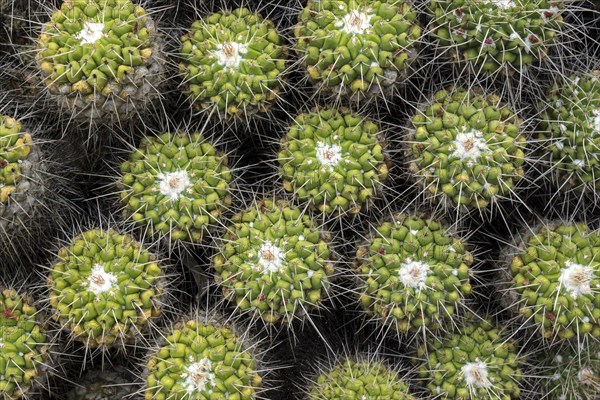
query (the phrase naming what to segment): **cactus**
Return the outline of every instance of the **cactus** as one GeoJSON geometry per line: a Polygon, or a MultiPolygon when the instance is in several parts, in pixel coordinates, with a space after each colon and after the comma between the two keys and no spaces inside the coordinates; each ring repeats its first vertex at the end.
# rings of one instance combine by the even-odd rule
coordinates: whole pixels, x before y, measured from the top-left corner
{"type": "Polygon", "coordinates": [[[155,256],[129,235],[119,233],[112,229],[107,230],[93,229],[84,232],[73,238],[69,244],[58,250],[56,260],[50,268],[47,279],[49,290],[49,302],[52,307],[53,317],[75,339],[81,342],[88,348],[97,348],[106,349],[120,345],[124,346],[135,341],[150,329],[152,320],[161,314],[165,291],[164,269],[155,256]]]}
{"type": "Polygon", "coordinates": [[[33,300],[30,296],[17,293],[14,289],[1,288],[0,293],[0,394],[3,399],[16,400],[34,395],[43,384],[51,370],[50,365],[50,342],[43,326],[39,312],[33,305],[33,300]]]}
{"type": "Polygon", "coordinates": [[[325,214],[342,215],[346,213],[358,213],[369,204],[378,193],[388,174],[388,162],[385,156],[383,139],[378,125],[369,119],[365,119],[347,109],[336,110],[329,108],[322,108],[309,113],[298,115],[287,129],[286,135],[282,140],[278,161],[280,165],[284,189],[299,200],[309,202],[311,206],[325,214]]]}
{"type": "Polygon", "coordinates": [[[129,119],[147,108],[152,100],[160,95],[158,88],[163,80],[164,64],[163,43],[154,21],[145,9],[128,0],[64,0],[60,9],[53,12],[49,22],[45,23],[37,40],[38,44],[36,64],[40,78],[52,102],[70,113],[70,117],[80,122],[90,122],[101,124],[119,122],[129,119]]]}
{"type": "Polygon", "coordinates": [[[473,72],[485,74],[500,74],[510,75],[522,72],[531,64],[538,63],[545,58],[563,24],[562,12],[564,7],[560,1],[544,0],[431,0],[427,3],[432,17],[431,35],[437,40],[440,50],[461,66],[466,64],[473,72]]]}
{"type": "Polygon", "coordinates": [[[165,132],[156,137],[145,137],[137,150],[132,152],[129,159],[121,164],[121,176],[119,180],[121,191],[120,196],[126,218],[131,219],[135,225],[141,227],[152,235],[166,238],[173,241],[201,242],[207,231],[217,225],[222,214],[231,204],[232,174],[228,167],[227,157],[216,149],[201,133],[173,133],[165,132]]]}
{"type": "Polygon", "coordinates": [[[146,366],[147,371],[144,390],[146,400],[221,399],[232,399],[247,400],[260,398],[262,379],[260,372],[260,364],[253,347],[228,326],[209,319],[195,317],[183,320],[174,326],[165,337],[163,345],[151,353],[146,366]]]}
{"type": "Polygon", "coordinates": [[[110,370],[99,371],[94,369],[85,374],[76,387],[68,392],[66,396],[67,400],[98,400],[125,399],[130,397],[136,390],[135,377],[126,369],[118,365],[113,365],[110,370]]]}
{"type": "Polygon", "coordinates": [[[522,131],[521,120],[509,107],[501,103],[499,96],[483,93],[476,89],[469,91],[457,87],[437,92],[425,109],[412,117],[406,150],[409,173],[421,189],[434,203],[438,203],[447,209],[455,208],[460,211],[478,210],[482,212],[506,198],[515,200],[517,185],[524,177],[524,168],[526,139],[522,131]]]}
{"type": "Polygon", "coordinates": [[[258,112],[268,111],[273,105],[282,89],[286,67],[286,49],[280,36],[273,26],[272,22],[245,8],[238,8],[232,11],[226,11],[215,13],[193,23],[190,32],[181,38],[180,62],[179,67],[185,92],[193,104],[195,109],[224,120],[246,118],[258,112]]]}
{"type": "Polygon", "coordinates": [[[383,323],[390,325],[398,332],[404,333],[417,330],[428,330],[428,335],[434,331],[442,329],[456,317],[456,309],[472,291],[469,279],[473,258],[464,241],[454,235],[439,221],[434,218],[423,215],[396,214],[392,218],[377,225],[364,244],[357,249],[355,267],[360,302],[365,309],[383,323]]]}
{"type": "Polygon", "coordinates": [[[404,83],[410,73],[410,68],[417,57],[422,32],[417,19],[417,13],[410,3],[403,0],[379,0],[367,3],[354,0],[310,0],[299,16],[299,21],[294,30],[295,48],[301,59],[301,63],[311,81],[319,91],[343,97],[352,101],[368,100],[382,97],[387,98],[393,93],[393,89],[404,83]]]}
{"type": "Polygon", "coordinates": [[[227,227],[212,262],[215,272],[215,282],[220,285],[225,299],[235,303],[238,312],[249,313],[254,319],[260,319],[268,324],[283,323],[291,324],[294,320],[306,318],[308,312],[318,306],[326,297],[332,274],[334,273],[333,260],[333,253],[329,243],[331,236],[322,230],[311,217],[284,201],[263,199],[245,210],[233,216],[231,225],[227,227]]]}

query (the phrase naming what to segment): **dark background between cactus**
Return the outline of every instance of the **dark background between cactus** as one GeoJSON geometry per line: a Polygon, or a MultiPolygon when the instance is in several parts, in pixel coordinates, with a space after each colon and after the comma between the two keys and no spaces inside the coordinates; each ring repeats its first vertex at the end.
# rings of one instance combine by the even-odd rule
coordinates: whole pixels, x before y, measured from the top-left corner
{"type": "MultiPolygon", "coordinates": [[[[302,377],[311,371],[315,355],[350,352],[355,348],[368,353],[381,344],[370,325],[363,326],[357,316],[360,312],[344,294],[327,303],[321,315],[312,317],[312,322],[291,333],[283,332],[273,339],[261,332],[265,346],[272,348],[266,358],[278,367],[269,376],[276,388],[268,393],[268,399],[290,399],[301,391],[302,377]]],[[[62,138],[64,156],[73,171],[71,184],[75,186],[72,211],[65,220],[64,232],[55,233],[65,240],[71,235],[68,225],[83,221],[99,221],[99,216],[115,213],[114,200],[110,198],[111,178],[110,171],[128,150],[127,144],[136,145],[145,130],[138,124],[124,125],[118,133],[119,139],[88,148],[75,142],[62,132],[65,128],[57,118],[40,110],[33,110],[31,120],[45,127],[44,134],[54,138],[62,138]]],[[[299,72],[291,72],[289,79],[295,88],[283,94],[286,103],[281,102],[267,119],[226,132],[217,124],[207,126],[208,133],[220,139],[223,146],[242,169],[241,184],[251,185],[260,181],[266,192],[275,183],[276,170],[273,162],[278,141],[283,133],[282,126],[301,110],[305,111],[315,105],[309,88],[298,88],[302,78],[299,72]]],[[[504,243],[537,214],[549,219],[571,217],[559,206],[549,204],[552,194],[545,191],[545,187],[532,187],[523,195],[524,203],[506,208],[501,216],[481,219],[474,217],[465,222],[473,233],[469,241],[477,246],[477,254],[483,262],[480,267],[482,283],[478,291],[479,301],[494,310],[501,309],[496,299],[490,299],[486,284],[496,268],[495,262],[504,243]]],[[[358,110],[382,123],[391,134],[402,129],[415,107],[426,100],[453,75],[447,68],[436,63],[433,55],[424,53],[425,65],[412,79],[408,88],[386,108],[358,110]]],[[[43,8],[60,4],[59,0],[43,2],[43,7],[35,0],[13,0],[20,6],[25,5],[25,13],[14,20],[0,15],[0,30],[18,26],[23,30],[13,28],[11,43],[1,45],[6,36],[0,33],[0,68],[7,68],[0,76],[0,91],[8,91],[7,98],[25,109],[15,88],[19,81],[12,72],[19,69],[19,62],[23,57],[18,48],[34,31],[21,19],[44,20],[43,8]]],[[[369,218],[377,220],[379,209],[401,209],[414,195],[414,191],[397,179],[371,210],[356,220],[343,222],[337,228],[341,255],[346,262],[352,259],[356,244],[367,230],[369,218]]],[[[148,0],[147,7],[156,11],[157,23],[171,36],[180,37],[197,17],[225,8],[234,8],[233,2],[217,1],[206,4],[189,0],[148,0]]],[[[180,276],[176,281],[181,315],[188,311],[192,303],[214,304],[217,291],[213,286],[199,288],[189,267],[195,267],[197,271],[206,271],[210,264],[210,248],[196,250],[185,266],[175,257],[171,260],[180,276]]],[[[169,82],[160,110],[148,116],[145,125],[159,131],[167,120],[200,129],[204,122],[187,107],[174,82],[169,82]]],[[[306,4],[290,0],[240,1],[235,6],[244,6],[274,21],[278,29],[288,37],[300,10],[306,4]]],[[[565,55],[565,62],[600,55],[600,16],[590,11],[581,11],[565,18],[579,18],[587,27],[587,39],[575,40],[570,44],[573,53],[565,55]]],[[[404,363],[409,366],[404,345],[392,337],[385,339],[379,352],[392,364],[404,363]]],[[[138,363],[145,349],[139,349],[129,360],[120,355],[94,360],[84,366],[89,370],[101,367],[112,369],[111,363],[128,367],[138,363]]],[[[76,383],[82,374],[83,364],[76,358],[68,367],[68,379],[76,383]]],[[[52,248],[53,243],[44,243],[36,250],[40,253],[35,259],[36,264],[49,265],[51,259],[45,249],[52,248]]],[[[600,213],[593,203],[585,204],[587,222],[596,227],[600,213]]],[[[66,380],[55,380],[54,390],[59,396],[73,386],[66,380]]],[[[525,93],[519,105],[532,104],[542,92],[525,93]]],[[[106,128],[100,128],[96,135],[108,137],[114,135],[106,128]]],[[[33,286],[40,286],[39,275],[27,276],[33,286]]],[[[592,2],[578,2],[583,7],[589,6],[592,2]]],[[[544,86],[544,81],[530,86],[544,86]]]]}

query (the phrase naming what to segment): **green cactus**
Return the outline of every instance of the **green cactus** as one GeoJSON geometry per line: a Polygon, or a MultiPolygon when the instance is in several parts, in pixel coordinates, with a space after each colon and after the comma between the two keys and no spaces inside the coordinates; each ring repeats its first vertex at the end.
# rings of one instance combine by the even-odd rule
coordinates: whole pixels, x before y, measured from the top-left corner
{"type": "Polygon", "coordinates": [[[259,200],[256,204],[234,216],[222,239],[212,263],[216,273],[215,280],[221,287],[225,298],[235,304],[239,312],[248,313],[268,324],[277,323],[290,323],[297,319],[303,319],[309,310],[316,308],[326,296],[331,276],[334,272],[332,251],[330,247],[328,233],[322,231],[311,217],[282,200],[259,200]]]}
{"type": "Polygon", "coordinates": [[[166,337],[164,345],[152,354],[147,364],[147,376],[145,380],[145,400],[176,400],[199,399],[213,400],[228,399],[246,400],[257,399],[261,388],[262,378],[259,372],[259,363],[251,348],[230,328],[217,323],[200,321],[196,319],[189,319],[177,324],[166,337]]]}
{"type": "Polygon", "coordinates": [[[474,316],[461,326],[460,332],[453,333],[449,332],[440,338],[432,338],[425,344],[419,347],[417,353],[419,357],[424,357],[424,361],[419,368],[419,376],[427,381],[427,388],[436,399],[476,400],[510,400],[519,398],[521,382],[523,378],[522,367],[523,361],[517,352],[515,345],[511,339],[507,338],[502,329],[496,328],[490,321],[474,316]]]}
{"type": "Polygon", "coordinates": [[[331,370],[321,373],[314,381],[308,390],[307,400],[344,400],[348,399],[391,400],[416,400],[416,397],[410,394],[407,383],[399,377],[397,372],[390,368],[382,362],[376,361],[345,359],[337,363],[331,370]]]}
{"type": "Polygon", "coordinates": [[[310,81],[321,91],[343,96],[353,101],[391,95],[393,89],[404,82],[409,74],[410,67],[416,59],[422,31],[417,20],[417,11],[405,0],[379,0],[368,2],[353,0],[309,0],[306,6],[299,15],[299,21],[294,31],[296,52],[302,57],[301,62],[307,73],[310,81]]]}
{"type": "Polygon", "coordinates": [[[225,11],[212,14],[203,19],[194,22],[189,33],[181,38],[181,60],[179,67],[186,93],[190,98],[196,109],[224,119],[243,118],[258,112],[265,112],[271,108],[283,87],[284,75],[286,68],[286,50],[283,40],[275,29],[272,22],[245,8],[238,8],[232,11],[225,11]]]}
{"type": "Polygon", "coordinates": [[[391,221],[386,221],[376,226],[375,231],[357,251],[355,265],[358,280],[360,301],[363,307],[384,323],[392,325],[397,331],[402,333],[422,329],[433,331],[442,329],[454,319],[457,306],[472,292],[469,280],[473,258],[464,241],[455,236],[436,219],[422,215],[396,214],[391,221]]]}
{"type": "Polygon", "coordinates": [[[558,222],[527,229],[521,240],[508,258],[510,273],[510,283],[516,299],[510,299],[524,319],[533,322],[544,338],[564,340],[575,338],[579,340],[600,338],[600,294],[597,290],[600,285],[600,231],[591,229],[583,223],[567,223],[558,222]]]}
{"type": "Polygon", "coordinates": [[[526,140],[521,128],[521,121],[517,115],[501,102],[496,95],[484,94],[477,90],[468,91],[460,88],[438,91],[423,111],[412,117],[406,152],[409,173],[426,195],[430,195],[433,202],[439,203],[446,208],[457,208],[461,210],[483,210],[505,198],[515,198],[515,187],[524,177],[523,164],[525,160],[525,151],[526,140]]]}
{"type": "Polygon", "coordinates": [[[57,259],[50,269],[47,280],[50,291],[49,300],[53,310],[53,318],[78,341],[82,342],[89,348],[108,348],[133,342],[142,334],[148,331],[150,321],[161,314],[164,288],[164,272],[156,257],[129,235],[119,233],[113,230],[92,229],[84,232],[76,237],[67,245],[58,250],[57,259]]]}
{"type": "Polygon", "coordinates": [[[145,137],[139,146],[121,166],[121,176],[118,182],[122,190],[120,196],[126,217],[151,234],[177,240],[199,243],[207,231],[218,224],[219,218],[231,203],[232,175],[227,165],[227,157],[218,151],[199,133],[188,134],[181,132],[173,134],[167,132],[155,137],[145,137]]]}
{"type": "Polygon", "coordinates": [[[544,399],[551,400],[596,400],[600,394],[600,349],[597,342],[592,342],[587,346],[573,346],[569,343],[558,348],[549,350],[539,357],[538,362],[534,365],[535,375],[540,382],[538,388],[544,399]]]}
{"type": "Polygon", "coordinates": [[[151,100],[159,97],[158,88],[163,79],[164,65],[163,45],[153,20],[145,9],[128,0],[64,0],[60,8],[52,14],[49,22],[45,23],[37,40],[38,44],[36,63],[43,82],[51,98],[63,109],[70,110],[73,118],[83,122],[90,121],[101,123],[125,120],[145,109],[151,100]]]}
{"type": "Polygon", "coordinates": [[[571,76],[554,85],[548,94],[546,102],[547,106],[544,111],[537,132],[540,159],[549,171],[554,183],[564,191],[588,192],[595,193],[600,192],[600,178],[596,172],[600,164],[600,71],[592,71],[571,76]]]}
{"type": "Polygon", "coordinates": [[[368,204],[380,189],[388,174],[388,163],[385,155],[381,132],[377,124],[346,109],[337,110],[329,108],[325,108],[298,115],[287,129],[287,134],[282,140],[278,161],[280,165],[284,189],[300,200],[309,202],[312,207],[326,214],[334,214],[357,213],[368,204]]]}
{"type": "Polygon", "coordinates": [[[19,294],[13,289],[2,288],[0,292],[0,395],[4,399],[16,400],[29,397],[44,381],[50,370],[48,363],[50,359],[49,354],[49,339],[40,322],[39,312],[33,305],[33,299],[28,296],[19,294]]]}
{"type": "Polygon", "coordinates": [[[137,386],[135,383],[135,378],[131,373],[121,366],[115,365],[111,365],[110,369],[102,371],[96,370],[91,370],[78,382],[78,386],[67,393],[67,400],[103,400],[126,399],[136,392],[137,386]]]}
{"type": "Polygon", "coordinates": [[[563,24],[562,13],[563,7],[560,1],[543,0],[429,0],[428,4],[429,10],[433,16],[431,33],[439,42],[440,50],[460,65],[469,65],[476,73],[492,74],[499,73],[511,75],[545,58],[563,24]]]}

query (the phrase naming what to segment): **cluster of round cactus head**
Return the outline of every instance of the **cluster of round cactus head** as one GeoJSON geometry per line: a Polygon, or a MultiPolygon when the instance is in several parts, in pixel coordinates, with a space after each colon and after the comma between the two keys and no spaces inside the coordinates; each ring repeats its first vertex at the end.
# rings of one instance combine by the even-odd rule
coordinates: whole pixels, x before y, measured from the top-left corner
{"type": "MultiPolygon", "coordinates": [[[[21,227],[24,221],[30,219],[35,210],[37,204],[41,202],[41,193],[44,187],[37,174],[41,167],[41,153],[33,141],[31,134],[24,131],[22,123],[11,117],[0,114],[0,231],[10,236],[16,235],[15,231],[21,227]]],[[[2,247],[10,245],[6,242],[2,247]]]]}
{"type": "Polygon", "coordinates": [[[516,185],[524,176],[523,164],[525,160],[525,139],[518,116],[494,94],[486,94],[477,89],[468,90],[456,87],[446,90],[442,90],[434,94],[433,99],[424,110],[412,117],[406,153],[409,173],[427,196],[447,209],[454,208],[461,210],[483,210],[503,199],[514,198],[516,185]]]}
{"type": "Polygon", "coordinates": [[[162,310],[161,296],[164,290],[164,271],[154,255],[128,235],[109,230],[92,229],[84,232],[76,237],[66,246],[58,250],[57,259],[50,269],[47,280],[50,292],[49,297],[54,319],[77,340],[81,342],[88,348],[108,348],[133,342],[142,334],[148,331],[152,320],[160,315],[162,310]]]}
{"type": "Polygon", "coordinates": [[[240,336],[229,327],[215,322],[204,321],[197,318],[178,323],[166,337],[163,345],[152,355],[147,363],[147,375],[145,381],[145,399],[150,400],[224,399],[248,400],[258,398],[261,391],[262,378],[259,372],[259,361],[252,349],[240,336]]]}
{"type": "Polygon", "coordinates": [[[410,394],[408,384],[400,378],[398,373],[384,363],[376,360],[357,360],[350,358],[340,361],[329,370],[321,373],[311,384],[307,391],[307,400],[334,400],[357,399],[382,400],[416,400],[416,397],[410,394]]]}
{"type": "Polygon", "coordinates": [[[417,13],[408,1],[400,0],[380,0],[368,2],[353,0],[309,0],[307,5],[302,11],[294,32],[296,41],[295,48],[301,57],[301,62],[307,73],[310,81],[322,92],[331,94],[355,101],[389,96],[395,87],[403,83],[409,74],[410,68],[417,57],[422,31],[417,20],[417,13]]]}
{"type": "Polygon", "coordinates": [[[432,34],[439,42],[440,50],[460,65],[466,64],[476,73],[492,74],[499,73],[510,75],[523,70],[528,66],[545,58],[550,48],[555,43],[555,37],[562,27],[561,2],[551,0],[429,0],[429,9],[432,14],[432,34]]]}
{"type": "Polygon", "coordinates": [[[190,32],[182,38],[180,70],[185,90],[196,109],[224,119],[242,117],[270,110],[283,87],[284,75],[286,67],[286,51],[283,40],[275,29],[272,22],[245,8],[239,8],[234,10],[215,13],[193,23],[190,32]]]}
{"type": "Polygon", "coordinates": [[[571,191],[595,193],[600,192],[600,178],[596,172],[600,164],[600,71],[592,71],[574,75],[555,84],[548,94],[546,106],[536,135],[540,146],[539,152],[544,165],[549,169],[554,182],[563,191],[571,191]]]}
{"type": "Polygon", "coordinates": [[[312,112],[298,115],[287,129],[286,135],[282,140],[278,161],[280,165],[284,189],[300,201],[308,201],[312,207],[325,214],[343,215],[349,213],[358,213],[372,200],[388,176],[388,165],[384,152],[381,131],[376,123],[351,112],[347,109],[336,110],[331,108],[322,108],[312,112]]]}
{"type": "Polygon", "coordinates": [[[545,400],[596,400],[600,394],[600,348],[597,342],[593,341],[587,344],[572,345],[568,343],[543,354],[538,358],[538,362],[534,367],[535,375],[538,381],[540,392],[545,400]]]}
{"type": "Polygon", "coordinates": [[[112,365],[110,369],[100,370],[93,369],[86,373],[81,380],[77,382],[77,386],[67,393],[66,400],[96,400],[125,399],[130,398],[133,393],[136,392],[137,386],[135,383],[135,377],[124,368],[117,365],[112,365]]]}
{"type": "Polygon", "coordinates": [[[4,399],[17,399],[26,398],[36,390],[37,386],[42,384],[50,368],[46,365],[49,361],[49,343],[48,338],[39,320],[38,310],[32,305],[33,299],[18,293],[13,289],[1,288],[0,293],[0,396],[4,399]]]}
{"type": "Polygon", "coordinates": [[[154,137],[145,137],[139,147],[132,152],[129,159],[121,164],[121,175],[119,182],[121,189],[121,201],[126,217],[152,235],[166,238],[170,240],[197,243],[201,241],[209,228],[218,225],[219,218],[231,203],[232,174],[228,167],[227,158],[199,133],[170,133],[166,132],[154,137]]]}
{"type": "Polygon", "coordinates": [[[462,239],[453,235],[439,220],[423,215],[398,214],[376,226],[374,232],[357,251],[355,269],[358,276],[360,301],[363,307],[383,323],[391,325],[399,332],[404,333],[410,330],[426,329],[430,331],[443,329],[445,325],[455,317],[456,309],[471,291],[469,279],[473,257],[462,239]]]}
{"type": "Polygon", "coordinates": [[[440,338],[434,338],[418,348],[418,356],[424,358],[424,362],[419,368],[419,374],[427,383],[427,388],[436,399],[476,400],[510,400],[519,398],[521,382],[523,377],[521,356],[517,352],[515,344],[505,336],[503,331],[495,326],[489,321],[476,316],[471,316],[469,320],[460,325],[460,331],[449,333],[440,338]]]}
{"type": "Polygon", "coordinates": [[[238,312],[250,314],[254,319],[260,319],[266,323],[290,323],[297,319],[303,319],[311,309],[315,309],[326,298],[331,276],[334,272],[333,261],[333,253],[329,242],[330,238],[308,214],[284,201],[264,199],[258,201],[247,209],[233,216],[232,223],[227,229],[212,261],[216,274],[215,280],[221,287],[225,298],[235,304],[238,312]]]}
{"type": "Polygon", "coordinates": [[[516,250],[509,250],[512,254],[508,261],[511,274],[511,286],[514,294],[506,299],[516,304],[518,311],[528,322],[532,322],[545,338],[553,340],[562,340],[575,339],[579,341],[593,338],[597,340],[600,336],[600,231],[591,229],[583,223],[556,222],[528,229],[523,236],[522,242],[517,245],[516,250]]]}
{"type": "Polygon", "coordinates": [[[164,61],[162,40],[158,34],[155,23],[144,8],[129,0],[64,0],[60,8],[52,14],[49,21],[43,25],[38,41],[38,50],[36,61],[44,85],[52,100],[63,109],[71,112],[71,117],[79,121],[99,123],[125,120],[147,108],[151,100],[159,96],[157,89],[163,79],[164,61]]]}

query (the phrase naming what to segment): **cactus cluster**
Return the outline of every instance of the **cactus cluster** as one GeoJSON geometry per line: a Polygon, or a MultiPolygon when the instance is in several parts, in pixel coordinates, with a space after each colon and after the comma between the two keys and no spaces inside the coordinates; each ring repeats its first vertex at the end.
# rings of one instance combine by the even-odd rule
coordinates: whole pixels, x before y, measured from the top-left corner
{"type": "Polygon", "coordinates": [[[537,139],[539,143],[539,156],[545,169],[550,171],[553,182],[562,190],[567,192],[572,191],[596,194],[600,189],[600,177],[596,172],[600,162],[600,77],[600,71],[591,71],[571,76],[556,83],[549,92],[537,132],[537,139]]]}
{"type": "Polygon", "coordinates": [[[0,293],[0,393],[3,399],[15,399],[28,398],[44,381],[46,376],[49,372],[50,350],[49,338],[42,325],[39,312],[33,304],[33,299],[27,295],[22,295],[13,289],[1,288],[0,293]]]}
{"type": "Polygon", "coordinates": [[[429,196],[433,202],[441,204],[445,208],[456,208],[470,210],[483,210],[503,199],[514,199],[517,185],[524,177],[524,170],[526,137],[522,131],[520,118],[495,94],[487,94],[475,89],[469,90],[455,87],[447,90],[438,91],[425,109],[412,117],[410,125],[406,153],[409,173],[425,194],[429,196]]]}
{"type": "Polygon", "coordinates": [[[57,257],[48,274],[47,281],[53,318],[78,341],[82,342],[89,348],[109,348],[130,343],[149,330],[150,322],[160,315],[162,310],[161,297],[165,289],[164,272],[156,257],[129,235],[119,233],[114,230],[93,229],[84,232],[73,238],[69,244],[58,250],[57,257]]]}
{"type": "Polygon", "coordinates": [[[153,19],[144,8],[129,0],[66,0],[42,27],[42,31],[37,40],[38,44],[36,63],[43,84],[52,101],[63,110],[71,113],[71,117],[82,122],[92,121],[100,123],[125,120],[142,111],[148,106],[151,99],[159,96],[158,88],[163,79],[164,65],[163,43],[153,19]]]}
{"type": "Polygon", "coordinates": [[[120,198],[126,218],[156,237],[165,237],[170,240],[197,243],[201,242],[207,231],[218,224],[219,219],[232,203],[231,191],[233,180],[231,171],[228,167],[227,156],[216,149],[202,134],[197,132],[191,133],[182,132],[172,133],[166,132],[157,136],[145,137],[137,149],[131,153],[129,159],[123,162],[120,167],[119,185],[121,189],[120,198]]]}
{"type": "Polygon", "coordinates": [[[232,224],[228,226],[212,262],[215,272],[215,281],[221,286],[224,297],[235,304],[237,311],[248,314],[269,324],[278,323],[291,323],[295,320],[303,318],[327,297],[331,278],[334,273],[333,260],[334,256],[330,243],[331,238],[308,214],[282,200],[264,199],[232,217],[232,224]]]}
{"type": "Polygon", "coordinates": [[[381,130],[374,121],[362,117],[346,109],[321,108],[312,112],[298,115],[287,129],[286,135],[282,140],[278,160],[281,170],[284,189],[300,201],[308,201],[312,207],[326,214],[342,215],[346,213],[358,213],[377,195],[388,175],[388,167],[381,130]]]}
{"type": "Polygon", "coordinates": [[[183,85],[195,108],[224,119],[239,118],[269,110],[277,99],[283,85],[286,68],[286,50],[283,40],[275,29],[271,21],[245,8],[238,8],[228,12],[217,12],[193,23],[190,32],[181,38],[181,61],[179,65],[183,85]]]}
{"type": "Polygon", "coordinates": [[[475,73],[489,74],[500,73],[509,75],[525,69],[530,65],[544,59],[555,42],[555,38],[563,24],[562,11],[564,7],[560,1],[544,0],[432,0],[427,3],[432,17],[432,35],[439,43],[440,51],[460,65],[468,64],[475,73]]]}
{"type": "Polygon", "coordinates": [[[600,232],[589,227],[583,223],[569,223],[557,222],[542,225],[534,229],[528,229],[521,242],[516,244],[516,250],[509,250],[512,254],[508,259],[511,277],[510,286],[514,293],[509,299],[520,314],[528,321],[532,322],[543,337],[551,340],[590,339],[600,337],[600,294],[597,289],[600,284],[600,232]]]}
{"type": "Polygon", "coordinates": [[[418,215],[398,214],[376,226],[370,238],[357,250],[355,268],[359,284],[359,296],[362,306],[384,323],[390,325],[398,331],[404,333],[410,330],[425,329],[433,331],[441,329],[455,317],[457,306],[472,292],[469,280],[473,258],[464,241],[454,235],[436,219],[418,215]]]}
{"type": "Polygon", "coordinates": [[[369,2],[350,0],[310,0],[299,16],[299,21],[294,30],[295,40],[295,49],[301,58],[301,62],[311,82],[322,92],[344,97],[353,101],[390,96],[394,88],[405,82],[410,72],[410,68],[417,58],[422,31],[417,18],[417,13],[411,4],[403,0],[380,0],[369,2]]]}
{"type": "Polygon", "coordinates": [[[220,399],[235,400],[247,400],[256,399],[261,390],[262,378],[259,372],[259,362],[250,346],[228,326],[196,319],[188,319],[175,325],[165,338],[164,343],[148,360],[144,391],[146,400],[172,400],[197,399],[216,400],[220,399]]]}

